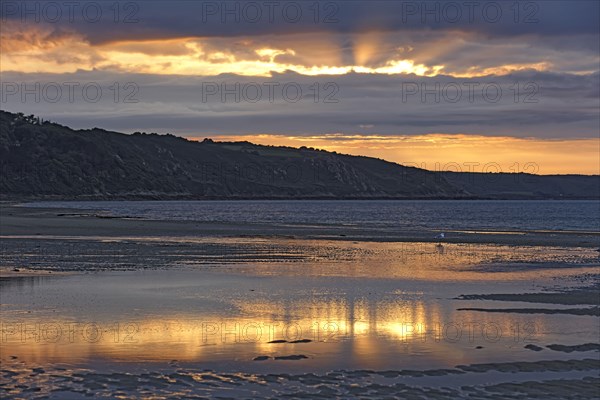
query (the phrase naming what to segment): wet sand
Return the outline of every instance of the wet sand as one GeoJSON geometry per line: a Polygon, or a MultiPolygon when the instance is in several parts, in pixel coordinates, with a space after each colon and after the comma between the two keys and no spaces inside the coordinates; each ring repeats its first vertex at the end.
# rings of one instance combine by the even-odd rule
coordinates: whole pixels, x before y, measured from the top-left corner
{"type": "Polygon", "coordinates": [[[572,290],[565,290],[561,292],[522,293],[514,294],[491,294],[463,295],[459,299],[470,300],[474,299],[483,300],[514,301],[536,303],[545,303],[569,305],[598,305],[600,302],[600,285],[596,284],[589,287],[584,287],[572,290]]]}
{"type": "Polygon", "coordinates": [[[438,398],[598,398],[598,313],[569,311],[573,309],[598,310],[598,233],[547,232],[489,233],[449,232],[444,243],[438,243],[431,231],[387,232],[384,236],[373,230],[324,226],[275,226],[149,221],[81,215],[73,210],[29,209],[4,205],[1,217],[2,255],[0,273],[2,296],[2,376],[0,390],[11,397],[62,397],[101,394],[132,398],[153,395],[158,399],[171,396],[257,398],[387,398],[391,397],[438,398]]]}
{"type": "Polygon", "coordinates": [[[9,377],[13,383],[4,387],[6,394],[31,397],[49,395],[59,399],[63,396],[117,396],[128,399],[132,392],[143,397],[148,396],[159,399],[176,397],[195,398],[273,398],[306,398],[351,399],[366,398],[467,399],[532,398],[557,399],[594,399],[598,397],[598,387],[600,380],[597,376],[600,362],[596,359],[585,359],[560,362],[512,363],[459,366],[453,369],[416,371],[412,370],[386,371],[361,370],[357,371],[336,370],[325,374],[289,374],[283,373],[263,374],[221,373],[206,369],[197,370],[180,368],[174,363],[158,370],[134,372],[94,372],[86,370],[72,370],[67,368],[31,369],[15,360],[10,373],[3,371],[3,377],[9,377]],[[512,382],[493,383],[504,378],[512,382]]]}

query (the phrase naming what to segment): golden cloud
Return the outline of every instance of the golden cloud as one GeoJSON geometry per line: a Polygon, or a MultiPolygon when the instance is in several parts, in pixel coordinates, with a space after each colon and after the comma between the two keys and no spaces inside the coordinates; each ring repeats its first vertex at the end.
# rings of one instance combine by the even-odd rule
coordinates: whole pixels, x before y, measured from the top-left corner
{"type": "Polygon", "coordinates": [[[70,73],[80,70],[98,70],[156,74],[211,75],[229,73],[247,76],[269,76],[273,73],[291,71],[304,75],[341,75],[350,73],[369,74],[414,74],[420,76],[433,76],[443,73],[449,73],[459,77],[469,77],[493,74],[506,74],[523,69],[548,70],[553,64],[549,62],[510,63],[506,62],[499,65],[477,65],[464,68],[452,67],[435,62],[439,56],[461,46],[465,40],[462,36],[439,40],[432,44],[423,44],[422,49],[416,49],[410,39],[401,45],[379,33],[352,34],[352,55],[349,59],[345,54],[347,45],[332,33],[315,38],[314,34],[292,35],[281,40],[268,37],[256,37],[251,39],[229,38],[183,38],[158,40],[111,42],[93,46],[76,32],[62,31],[42,26],[31,26],[7,22],[7,27],[2,31],[1,54],[2,70],[30,73],[70,73]]]}

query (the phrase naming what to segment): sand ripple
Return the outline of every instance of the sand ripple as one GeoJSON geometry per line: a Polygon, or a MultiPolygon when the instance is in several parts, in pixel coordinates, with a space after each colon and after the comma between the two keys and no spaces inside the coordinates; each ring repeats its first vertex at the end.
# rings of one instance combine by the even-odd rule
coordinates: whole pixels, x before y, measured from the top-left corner
{"type": "Polygon", "coordinates": [[[181,397],[198,399],[203,398],[247,399],[256,398],[322,398],[341,399],[368,398],[462,399],[533,398],[556,399],[589,399],[598,398],[600,359],[583,359],[579,360],[551,360],[547,361],[477,364],[446,369],[416,371],[402,370],[398,371],[342,370],[321,374],[268,374],[218,373],[213,371],[178,368],[155,371],[117,372],[102,372],[90,370],[73,370],[65,368],[32,368],[14,359],[2,365],[0,388],[4,398],[51,398],[55,399],[89,397],[93,396],[125,399],[147,397],[158,399],[181,397]],[[480,384],[469,384],[470,377],[491,372],[496,374],[494,383],[480,384]],[[557,379],[547,379],[547,373],[576,373],[580,376],[557,379]],[[438,379],[441,384],[432,384],[431,377],[438,379]],[[537,374],[538,379],[531,380],[532,374],[537,374]],[[418,379],[430,379],[420,383],[418,379]],[[529,373],[524,378],[522,373],[529,373]]]}

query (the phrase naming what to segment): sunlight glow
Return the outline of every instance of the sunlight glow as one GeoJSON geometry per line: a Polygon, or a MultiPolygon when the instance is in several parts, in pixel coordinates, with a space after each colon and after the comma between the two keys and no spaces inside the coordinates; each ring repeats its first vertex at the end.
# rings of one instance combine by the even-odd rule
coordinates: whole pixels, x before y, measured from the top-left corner
{"type": "MultiPolygon", "coordinates": [[[[205,40],[200,38],[186,38],[155,40],[113,42],[94,46],[76,33],[64,33],[57,35],[46,27],[24,27],[7,23],[8,27],[2,33],[0,61],[2,71],[17,71],[27,73],[71,73],[81,70],[97,70],[168,75],[179,74],[202,76],[230,73],[245,76],[256,76],[269,77],[273,73],[283,73],[289,70],[306,76],[358,74],[414,74],[418,76],[434,76],[445,73],[445,65],[426,65],[399,53],[374,65],[369,65],[371,60],[377,56],[378,35],[368,34],[357,42],[354,51],[355,64],[342,63],[342,49],[333,47],[335,42],[326,40],[329,57],[316,59],[306,58],[298,49],[288,48],[261,47],[251,49],[261,44],[250,41],[236,44],[246,51],[241,55],[239,48],[211,48],[205,40]],[[283,56],[293,58],[279,59],[283,56]],[[329,64],[335,60],[337,65],[329,64]]],[[[465,72],[453,74],[458,77],[470,77],[494,74],[505,74],[525,69],[546,70],[552,65],[547,62],[526,64],[510,64],[484,68],[474,66],[465,72]]]]}
{"type": "Polygon", "coordinates": [[[345,134],[294,136],[261,134],[263,135],[226,136],[211,136],[216,141],[246,141],[266,145],[299,147],[304,146],[347,154],[370,156],[406,165],[432,170],[455,170],[459,168],[464,172],[495,172],[498,165],[502,172],[512,173],[521,172],[543,174],[600,174],[600,139],[549,140],[529,138],[495,137],[476,135],[466,135],[434,134],[409,136],[405,135],[349,135],[345,134]]]}

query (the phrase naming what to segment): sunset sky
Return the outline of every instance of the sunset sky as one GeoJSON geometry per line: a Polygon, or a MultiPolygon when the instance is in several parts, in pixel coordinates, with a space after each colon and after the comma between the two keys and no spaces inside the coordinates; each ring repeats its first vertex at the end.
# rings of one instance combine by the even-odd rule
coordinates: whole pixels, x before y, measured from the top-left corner
{"type": "Polygon", "coordinates": [[[37,115],[76,128],[100,127],[129,133],[139,131],[170,133],[192,139],[243,140],[264,144],[314,147],[346,153],[365,155],[425,168],[472,171],[600,174],[600,32],[599,1],[319,1],[303,1],[201,1],[1,2],[0,34],[1,108],[5,110],[37,115]]]}

